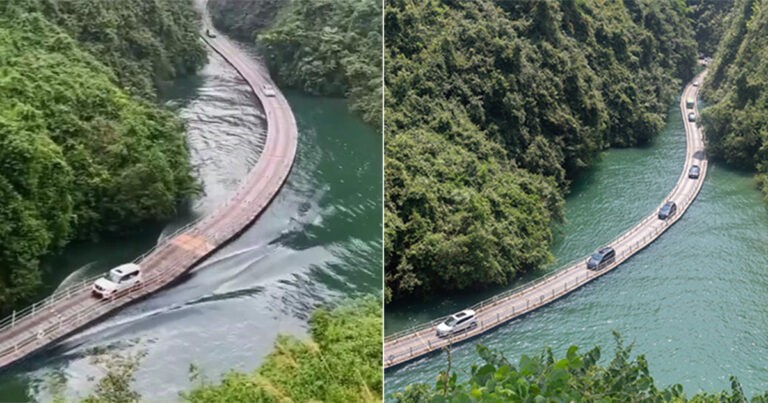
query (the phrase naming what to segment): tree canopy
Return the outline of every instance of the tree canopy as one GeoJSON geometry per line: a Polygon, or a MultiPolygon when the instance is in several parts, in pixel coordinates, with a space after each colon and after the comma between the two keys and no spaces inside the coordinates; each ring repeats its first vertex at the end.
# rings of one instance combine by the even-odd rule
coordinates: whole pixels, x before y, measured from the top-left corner
{"type": "Polygon", "coordinates": [[[286,401],[305,402],[313,401],[332,402],[380,402],[382,398],[382,388],[381,299],[371,296],[346,302],[331,310],[321,308],[314,312],[310,320],[311,340],[302,340],[289,336],[280,336],[275,344],[274,352],[269,355],[259,369],[250,374],[232,372],[226,375],[220,383],[214,384],[203,381],[190,391],[182,394],[185,401],[205,403],[218,402],[282,402],[286,401]]]}
{"type": "MultiPolygon", "coordinates": [[[[42,255],[60,248],[74,238],[93,238],[109,233],[124,233],[146,222],[171,218],[180,202],[197,192],[198,187],[192,175],[182,122],[172,114],[122,88],[123,81],[112,65],[102,63],[102,50],[92,43],[83,44],[71,36],[72,25],[64,29],[52,21],[57,19],[42,13],[49,7],[77,2],[17,2],[0,5],[0,166],[0,273],[0,311],[5,312],[34,295],[41,280],[38,261],[42,255]]],[[[87,15],[76,14],[86,23],[87,15]]],[[[152,75],[160,73],[150,68],[152,75]]]]}
{"type": "Polygon", "coordinates": [[[759,185],[768,200],[768,66],[765,62],[768,58],[768,0],[736,0],[728,20],[729,24],[720,43],[708,76],[705,81],[702,96],[711,104],[702,113],[702,120],[708,141],[707,150],[712,157],[741,168],[756,171],[759,185]]]}
{"type": "Polygon", "coordinates": [[[716,50],[725,30],[726,20],[725,20],[733,6],[733,0],[687,0],[694,29],[699,52],[704,56],[711,57],[715,54],[716,50]]]}
{"type": "MultiPolygon", "coordinates": [[[[601,348],[595,347],[581,354],[577,346],[570,346],[564,357],[556,358],[551,349],[547,348],[540,354],[534,356],[522,355],[516,365],[502,355],[481,345],[477,345],[477,352],[483,363],[472,366],[469,379],[459,380],[457,372],[441,371],[434,385],[424,384],[414,384],[407,386],[405,390],[393,394],[394,400],[400,403],[445,402],[635,402],[719,403],[726,402],[740,403],[748,401],[738,380],[730,377],[731,390],[712,393],[699,393],[687,398],[682,386],[677,384],[662,388],[657,386],[650,373],[648,362],[642,354],[632,358],[632,346],[625,346],[617,335],[617,345],[613,358],[606,364],[601,364],[601,348]]],[[[754,403],[768,402],[768,392],[751,398],[754,403]]]]}
{"type": "Polygon", "coordinates": [[[365,121],[378,127],[381,121],[381,2],[376,0],[284,0],[260,1],[217,0],[208,3],[215,25],[242,38],[254,37],[264,52],[266,62],[272,74],[281,85],[298,89],[308,94],[348,98],[351,110],[360,114],[365,121]]]}
{"type": "Polygon", "coordinates": [[[562,216],[563,197],[572,178],[593,164],[602,150],[610,146],[631,146],[649,142],[662,128],[666,112],[683,81],[692,77],[696,59],[696,46],[684,3],[677,1],[497,1],[423,1],[389,0],[385,9],[386,56],[385,149],[386,206],[385,259],[387,298],[392,299],[507,283],[521,274],[550,262],[551,221],[562,216]]]}

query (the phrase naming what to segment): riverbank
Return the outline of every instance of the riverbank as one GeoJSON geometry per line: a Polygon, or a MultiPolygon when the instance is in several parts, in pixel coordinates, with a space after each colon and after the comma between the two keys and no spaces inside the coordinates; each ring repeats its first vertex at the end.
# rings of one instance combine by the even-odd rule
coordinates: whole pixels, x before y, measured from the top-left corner
{"type": "MultiPolygon", "coordinates": [[[[128,352],[144,349],[149,352],[137,374],[137,389],[145,395],[167,400],[176,398],[176,392],[188,389],[187,370],[190,363],[197,363],[212,380],[231,368],[247,371],[257,367],[271,348],[277,333],[305,336],[307,319],[314,306],[349,295],[372,293],[380,291],[381,197],[381,157],[367,153],[372,149],[381,149],[381,137],[348,112],[343,100],[310,97],[288,92],[289,101],[298,121],[300,143],[296,163],[284,188],[255,225],[249,228],[241,237],[210,258],[177,285],[123,311],[0,378],[0,395],[23,400],[29,390],[33,399],[46,400],[45,378],[53,372],[65,373],[73,390],[88,390],[87,376],[93,374],[86,355],[90,348],[108,348],[128,352]]],[[[178,105],[187,123],[191,153],[205,189],[204,196],[195,203],[190,216],[205,213],[228,197],[250,165],[258,156],[264,116],[252,101],[235,73],[214,55],[199,79],[184,80],[172,92],[181,96],[170,101],[178,105]]],[[[184,216],[165,231],[184,223],[184,216]]],[[[103,245],[94,244],[95,255],[103,245]]]]}
{"type": "MultiPolygon", "coordinates": [[[[604,278],[589,285],[565,299],[543,308],[494,332],[457,348],[452,353],[452,367],[468,369],[469,364],[477,361],[473,344],[479,343],[498,350],[514,361],[521,355],[538,353],[544,345],[550,345],[560,356],[571,343],[589,348],[594,345],[611,346],[613,329],[619,331],[627,342],[635,342],[635,351],[647,355],[655,380],[662,385],[681,382],[687,391],[727,389],[729,373],[738,376],[748,394],[758,393],[768,380],[754,349],[768,330],[762,320],[765,315],[764,302],[768,289],[763,273],[768,261],[762,247],[768,239],[768,223],[765,219],[765,208],[749,174],[736,171],[718,164],[710,164],[705,187],[685,217],[656,242],[604,278]]],[[[609,150],[595,167],[574,183],[573,190],[566,200],[566,224],[558,228],[553,250],[558,259],[566,261],[584,253],[584,249],[606,241],[652,209],[674,183],[679,173],[679,156],[685,147],[680,117],[671,112],[663,133],[647,148],[609,150]]],[[[386,375],[387,392],[401,390],[408,384],[433,381],[436,374],[445,367],[445,356],[439,355],[418,361],[386,375]]],[[[387,333],[394,332],[393,322],[404,327],[420,318],[406,316],[406,309],[399,311],[399,318],[387,309],[387,333]]],[[[426,314],[433,317],[463,308],[469,301],[445,301],[426,314]]],[[[422,307],[410,306],[412,312],[422,307]]]]}

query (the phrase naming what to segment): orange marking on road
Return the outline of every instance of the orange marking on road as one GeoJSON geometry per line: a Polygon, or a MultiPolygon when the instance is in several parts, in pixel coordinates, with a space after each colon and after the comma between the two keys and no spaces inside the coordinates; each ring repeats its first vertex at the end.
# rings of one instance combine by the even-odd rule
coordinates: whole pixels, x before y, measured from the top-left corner
{"type": "Polygon", "coordinates": [[[206,239],[204,237],[194,236],[186,234],[181,234],[173,239],[171,242],[176,245],[186,250],[192,251],[196,252],[200,254],[204,254],[214,249],[214,246],[206,239]]]}

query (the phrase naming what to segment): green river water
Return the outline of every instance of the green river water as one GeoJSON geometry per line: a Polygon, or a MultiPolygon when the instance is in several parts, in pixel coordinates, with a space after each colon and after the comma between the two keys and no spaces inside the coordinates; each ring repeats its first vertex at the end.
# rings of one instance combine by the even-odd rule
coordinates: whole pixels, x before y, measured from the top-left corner
{"type": "MultiPolygon", "coordinates": [[[[537,354],[547,345],[562,356],[570,345],[579,345],[583,351],[595,345],[603,346],[603,357],[613,356],[613,330],[618,331],[626,342],[634,342],[634,354],[644,354],[649,362],[651,373],[660,385],[681,383],[689,395],[699,390],[712,391],[730,388],[729,375],[736,375],[750,395],[768,389],[768,373],[764,356],[768,343],[768,212],[750,174],[735,171],[717,163],[712,163],[698,198],[681,219],[655,242],[607,275],[558,301],[455,348],[452,354],[452,367],[467,377],[471,363],[480,362],[474,351],[474,344],[480,343],[499,351],[515,361],[523,354],[537,354]]],[[[566,203],[566,222],[557,227],[553,251],[559,265],[585,255],[620,234],[656,208],[675,183],[681,170],[685,148],[684,129],[676,103],[670,110],[666,127],[650,147],[608,151],[594,168],[574,182],[566,203]]],[[[389,334],[415,324],[458,311],[502,290],[498,289],[459,297],[407,303],[387,308],[385,332],[389,334]]],[[[388,396],[411,383],[423,382],[434,383],[436,374],[447,365],[444,354],[436,354],[387,372],[385,381],[388,396]]]]}
{"type": "MultiPolygon", "coordinates": [[[[136,374],[135,388],[149,401],[178,401],[178,393],[189,388],[188,370],[191,363],[201,367],[205,376],[215,380],[228,369],[249,370],[256,368],[270,351],[277,334],[284,333],[306,337],[307,318],[316,306],[364,294],[381,294],[381,185],[381,136],[349,113],[343,100],[309,97],[290,92],[286,93],[299,125],[298,157],[285,186],[254,225],[175,284],[83,330],[54,347],[41,352],[0,373],[0,401],[51,401],[47,383],[53,373],[66,377],[68,398],[86,395],[101,371],[90,363],[89,353],[95,348],[124,354],[145,351],[147,355],[136,374]]],[[[257,160],[264,144],[265,120],[259,105],[242,79],[219,57],[211,52],[209,64],[198,76],[173,83],[163,92],[170,106],[178,109],[185,121],[194,164],[206,193],[192,205],[189,212],[163,227],[149,229],[131,238],[70,246],[62,255],[47,259],[49,291],[136,257],[174,229],[212,210],[232,194],[239,182],[257,160]]],[[[247,45],[241,48],[257,57],[247,45]]]]}

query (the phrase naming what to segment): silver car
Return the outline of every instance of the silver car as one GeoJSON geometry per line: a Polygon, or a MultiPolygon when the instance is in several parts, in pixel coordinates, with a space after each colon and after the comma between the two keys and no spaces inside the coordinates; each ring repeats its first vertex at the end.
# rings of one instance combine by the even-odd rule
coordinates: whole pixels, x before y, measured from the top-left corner
{"type": "Polygon", "coordinates": [[[476,313],[472,309],[467,309],[452,315],[445,321],[436,326],[436,333],[437,337],[444,337],[466,330],[471,329],[477,326],[476,313]]]}

